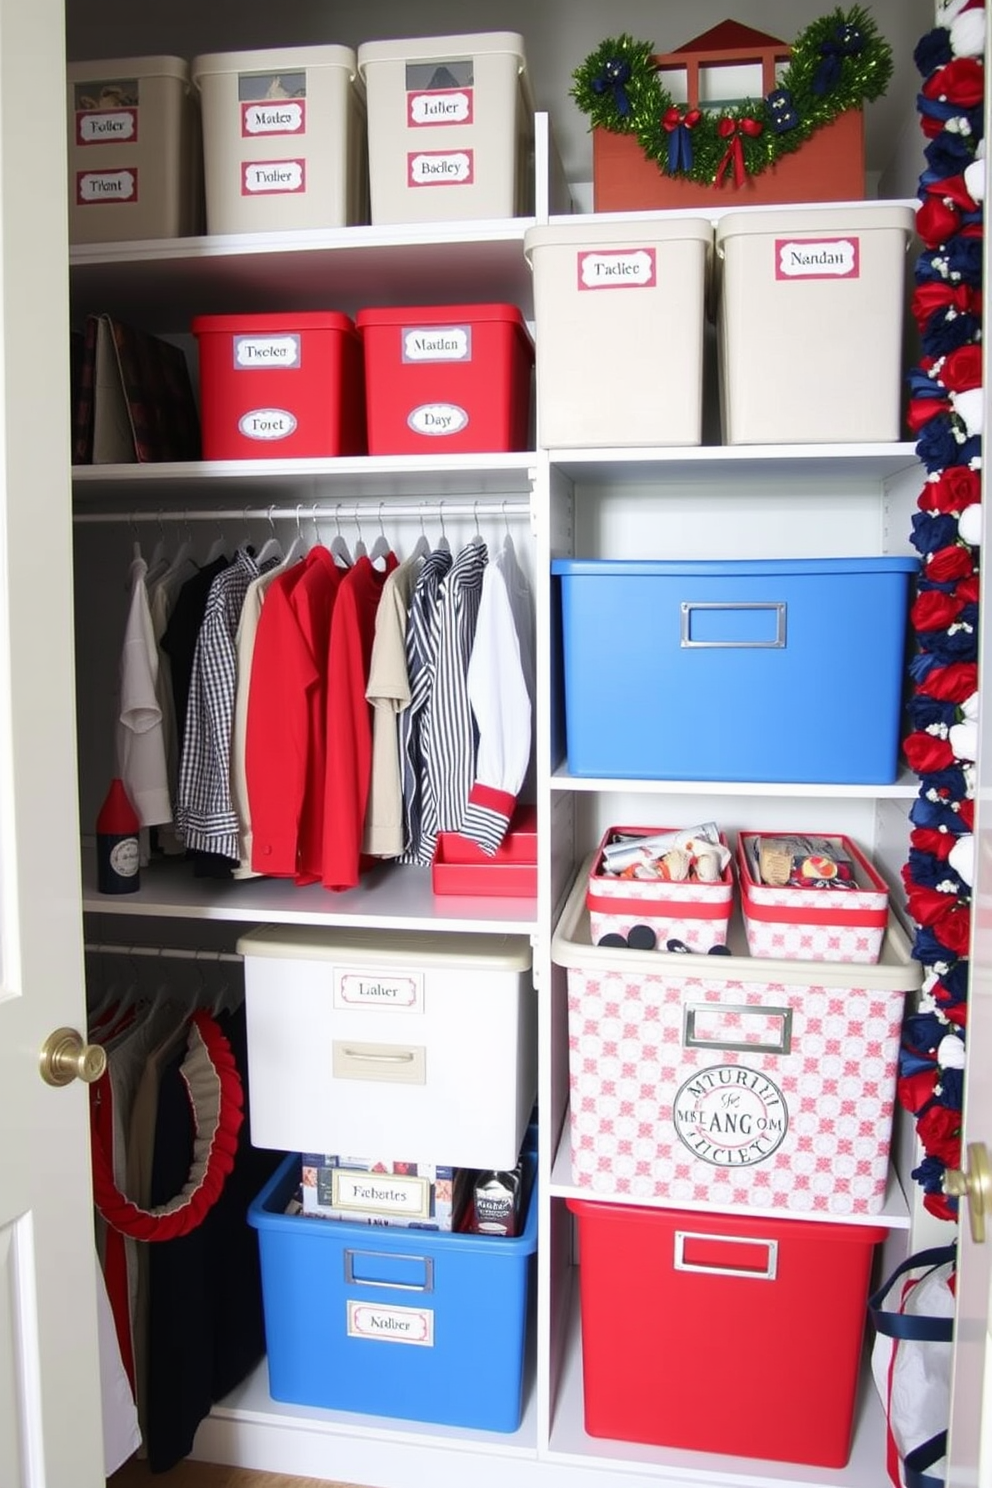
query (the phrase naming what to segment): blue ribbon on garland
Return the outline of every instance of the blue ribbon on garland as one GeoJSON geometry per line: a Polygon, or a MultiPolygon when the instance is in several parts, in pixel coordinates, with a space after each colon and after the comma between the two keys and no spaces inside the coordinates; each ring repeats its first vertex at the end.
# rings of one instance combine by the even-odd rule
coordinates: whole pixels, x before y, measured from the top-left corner
{"type": "Polygon", "coordinates": [[[631,76],[630,64],[622,58],[612,58],[605,63],[601,72],[592,82],[593,89],[600,94],[612,90],[615,105],[621,117],[626,117],[630,111],[630,105],[625,86],[631,76]]]}
{"type": "Polygon", "coordinates": [[[848,22],[835,27],[834,38],[820,44],[821,59],[811,86],[811,91],[818,96],[823,96],[834,89],[840,81],[843,61],[848,57],[859,55],[865,48],[865,39],[859,28],[848,22]]]}

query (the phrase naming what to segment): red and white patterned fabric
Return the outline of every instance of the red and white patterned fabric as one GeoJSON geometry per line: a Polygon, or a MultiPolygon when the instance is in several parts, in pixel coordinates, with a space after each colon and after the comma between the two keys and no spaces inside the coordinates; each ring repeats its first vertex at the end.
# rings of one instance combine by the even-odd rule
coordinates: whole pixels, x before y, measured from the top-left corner
{"type": "Polygon", "coordinates": [[[876,1214],[882,1208],[887,1180],[898,1049],[906,988],[916,980],[910,965],[852,974],[852,986],[772,982],[745,981],[738,958],[721,965],[727,975],[684,976],[675,971],[568,967],[572,1174],[574,1183],[603,1195],[827,1214],[876,1214]]]}
{"type": "Polygon", "coordinates": [[[739,844],[738,859],[742,910],[750,955],[763,958],[875,964],[879,961],[888,919],[888,888],[866,859],[847,838],[837,839],[857,865],[860,887],[844,891],[811,887],[807,889],[787,885],[775,887],[758,883],[752,875],[743,839],[739,844]]]}
{"type": "MultiPolygon", "coordinates": [[[[729,864],[718,882],[683,881],[675,882],[652,879],[630,879],[603,875],[596,870],[589,873],[586,903],[589,911],[591,937],[595,944],[605,933],[618,933],[626,938],[634,925],[646,925],[656,933],[658,951],[665,952],[667,940],[679,939],[693,951],[708,952],[712,946],[726,944],[733,899],[733,878],[729,864]]],[[[597,870],[602,860],[602,848],[614,832],[634,833],[637,829],[612,828],[605,835],[595,859],[597,870]]]]}

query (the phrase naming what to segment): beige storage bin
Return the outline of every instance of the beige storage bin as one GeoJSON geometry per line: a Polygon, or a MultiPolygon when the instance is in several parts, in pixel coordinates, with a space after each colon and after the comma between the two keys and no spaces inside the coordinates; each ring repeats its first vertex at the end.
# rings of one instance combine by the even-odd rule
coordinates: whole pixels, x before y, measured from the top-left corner
{"type": "Polygon", "coordinates": [[[368,221],[368,206],[364,90],[357,76],[354,51],[341,45],[325,45],[201,55],[192,61],[192,78],[200,93],[203,118],[207,229],[212,234],[340,227],[368,221]]]}
{"type": "Polygon", "coordinates": [[[366,42],[357,49],[358,66],[367,88],[372,223],[508,218],[533,212],[533,105],[520,34],[498,32],[366,42]]]}
{"type": "Polygon", "coordinates": [[[716,224],[718,315],[718,353],[723,437],[726,444],[876,442],[900,439],[901,358],[906,257],[915,221],[911,207],[848,204],[826,210],[808,209],[729,213],[716,224]]]}
{"type": "Polygon", "coordinates": [[[598,221],[587,217],[526,231],[525,252],[533,268],[536,332],[538,442],[545,447],[580,447],[697,445],[701,442],[705,294],[713,234],[709,221],[690,217],[645,221],[598,221]]]}
{"type": "Polygon", "coordinates": [[[181,237],[202,232],[202,181],[199,118],[186,61],[172,56],[147,56],[72,63],[67,68],[68,97],[69,237],[73,244],[181,237]]]}

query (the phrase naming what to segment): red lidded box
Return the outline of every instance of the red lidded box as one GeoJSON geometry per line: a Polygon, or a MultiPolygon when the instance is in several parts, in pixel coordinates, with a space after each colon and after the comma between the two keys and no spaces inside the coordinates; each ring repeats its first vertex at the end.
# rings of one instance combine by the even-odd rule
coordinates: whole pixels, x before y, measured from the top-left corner
{"type": "Polygon", "coordinates": [[[849,1460],[873,1250],[888,1232],[880,1227],[614,1205],[568,1199],[568,1207],[578,1215],[585,1426],[589,1435],[743,1457],[840,1468],[849,1460]]]}
{"type": "Polygon", "coordinates": [[[198,338],[203,455],[206,460],[308,458],[364,454],[366,449],[362,342],[350,317],[335,311],[291,312],[253,315],[198,316],[192,322],[192,332],[198,338]]]}
{"type": "Polygon", "coordinates": [[[364,342],[369,451],[371,455],[516,451],[529,448],[531,390],[534,347],[519,309],[506,303],[362,309],[355,320],[364,342]]]}
{"type": "Polygon", "coordinates": [[[533,805],[517,806],[504,840],[494,855],[488,855],[472,840],[456,832],[439,832],[432,866],[432,889],[436,895],[468,895],[534,898],[537,893],[537,811],[533,805]]]}

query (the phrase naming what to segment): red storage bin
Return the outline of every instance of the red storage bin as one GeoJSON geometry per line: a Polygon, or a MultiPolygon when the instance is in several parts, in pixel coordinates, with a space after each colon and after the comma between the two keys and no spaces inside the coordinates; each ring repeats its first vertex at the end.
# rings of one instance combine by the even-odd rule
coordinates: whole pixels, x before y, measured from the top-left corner
{"type": "Polygon", "coordinates": [[[192,332],[198,338],[203,455],[206,460],[307,458],[365,454],[366,449],[363,370],[361,340],[350,317],[336,311],[292,312],[251,315],[201,315],[192,321],[192,332]]]}
{"type": "Polygon", "coordinates": [[[849,1460],[873,1250],[888,1232],[878,1227],[645,1208],[568,1200],[568,1207],[578,1216],[585,1428],[591,1436],[725,1454],[838,1468],[849,1460]]]}
{"type": "Polygon", "coordinates": [[[534,348],[520,311],[509,303],[364,309],[355,318],[364,342],[369,451],[371,455],[515,451],[529,447],[531,389],[534,348]]]}

